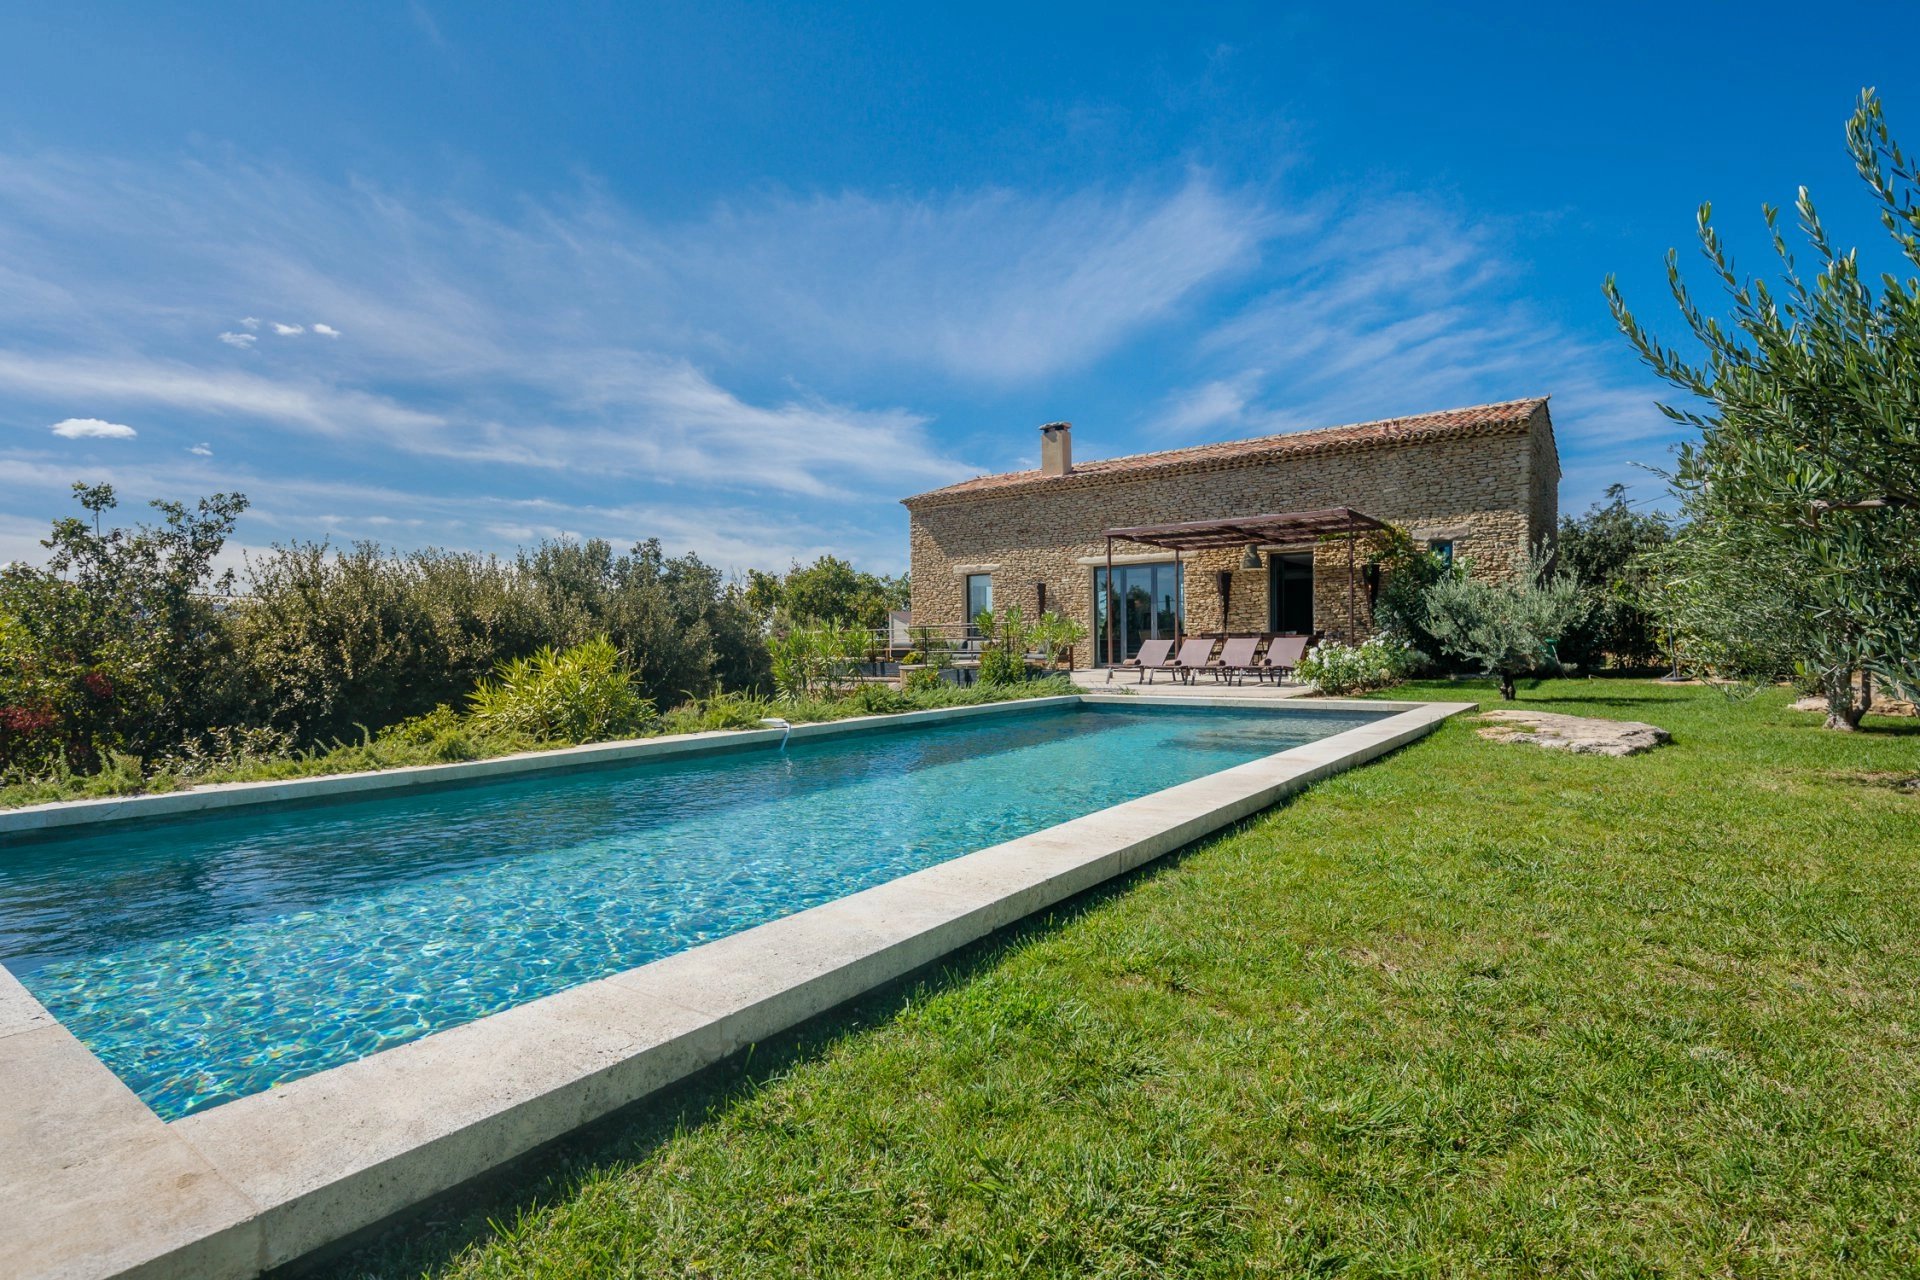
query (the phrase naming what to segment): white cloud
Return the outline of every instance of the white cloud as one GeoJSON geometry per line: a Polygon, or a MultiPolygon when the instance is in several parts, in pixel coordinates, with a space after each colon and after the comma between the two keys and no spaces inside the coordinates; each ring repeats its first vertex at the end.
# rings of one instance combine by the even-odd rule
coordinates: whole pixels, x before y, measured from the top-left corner
{"type": "Polygon", "coordinates": [[[241,324],[246,328],[250,330],[258,330],[261,324],[260,318],[249,316],[242,319],[241,324]]]}
{"type": "Polygon", "coordinates": [[[444,417],[407,408],[388,397],[311,381],[297,382],[241,372],[205,371],[185,361],[124,358],[39,356],[0,350],[0,386],[18,393],[48,398],[67,398],[88,393],[112,401],[166,406],[198,413],[232,414],[279,421],[327,435],[365,434],[401,441],[445,426],[444,417]]]}
{"type": "Polygon", "coordinates": [[[219,334],[219,341],[244,350],[251,349],[256,341],[256,336],[251,333],[243,333],[228,331],[224,331],[219,334]]]}
{"type": "Polygon", "coordinates": [[[311,326],[313,332],[319,335],[330,337],[338,337],[340,331],[330,325],[322,323],[316,323],[311,326]]]}
{"type": "Polygon", "coordinates": [[[50,429],[53,434],[68,439],[132,439],[138,435],[133,427],[96,418],[69,418],[56,423],[50,429]]]}
{"type": "Polygon", "coordinates": [[[304,332],[303,326],[274,322],[271,326],[275,334],[283,336],[291,336],[298,335],[304,332]]]}
{"type": "Polygon", "coordinates": [[[202,442],[190,447],[187,451],[191,454],[202,457],[210,457],[214,455],[208,443],[202,442]]]}

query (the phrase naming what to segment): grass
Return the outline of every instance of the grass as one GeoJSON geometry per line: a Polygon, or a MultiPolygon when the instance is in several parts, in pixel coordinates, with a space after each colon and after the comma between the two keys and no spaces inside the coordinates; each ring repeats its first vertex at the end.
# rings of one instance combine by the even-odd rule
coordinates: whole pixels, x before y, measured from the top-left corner
{"type": "MultiPolygon", "coordinates": [[[[577,745],[574,741],[539,740],[521,735],[484,732],[473,719],[444,708],[363,737],[359,742],[305,750],[251,751],[242,746],[185,762],[162,761],[151,767],[132,755],[111,752],[100,771],[86,775],[62,769],[50,775],[0,785],[0,809],[50,802],[169,792],[203,785],[279,780],[454,762],[577,745]]],[[[784,702],[728,693],[693,700],[660,716],[647,735],[758,728],[760,717],[777,716],[796,724],[1078,692],[1063,674],[1018,685],[951,685],[904,693],[879,686],[867,686],[853,696],[784,702]]]]}
{"type": "MultiPolygon", "coordinates": [[[[1522,693],[1522,705],[1662,724],[1675,745],[1621,761],[1484,741],[1459,719],[1391,758],[1321,784],[1278,810],[726,1064],[332,1264],[338,1276],[1850,1276],[1920,1272],[1920,796],[1887,784],[1920,771],[1920,725],[1875,718],[1856,736],[1831,735],[1776,694],[1735,705],[1700,687],[1559,680],[1522,693]]],[[[1414,695],[1469,699],[1476,686],[1438,683],[1414,695]]]]}

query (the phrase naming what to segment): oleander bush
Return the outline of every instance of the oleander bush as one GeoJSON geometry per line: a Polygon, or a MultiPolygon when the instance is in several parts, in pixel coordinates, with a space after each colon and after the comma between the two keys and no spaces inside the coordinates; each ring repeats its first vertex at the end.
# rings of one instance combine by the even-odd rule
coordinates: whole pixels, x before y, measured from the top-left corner
{"type": "Polygon", "coordinates": [[[483,734],[524,736],[543,743],[577,743],[634,736],[647,730],[658,718],[655,704],[638,693],[633,673],[612,641],[603,636],[561,651],[547,646],[531,655],[501,664],[494,677],[480,681],[468,698],[468,717],[483,734]]]}

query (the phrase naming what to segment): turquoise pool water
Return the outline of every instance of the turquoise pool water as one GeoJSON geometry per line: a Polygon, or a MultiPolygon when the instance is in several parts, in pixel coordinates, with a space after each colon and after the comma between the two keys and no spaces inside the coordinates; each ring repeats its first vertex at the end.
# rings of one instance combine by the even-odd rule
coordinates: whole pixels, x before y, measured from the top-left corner
{"type": "Polygon", "coordinates": [[[0,848],[0,962],[163,1117],[174,1118],[754,926],[968,852],[1378,718],[1276,710],[1074,707],[1034,710],[717,755],[294,808],[257,808],[0,848]]]}

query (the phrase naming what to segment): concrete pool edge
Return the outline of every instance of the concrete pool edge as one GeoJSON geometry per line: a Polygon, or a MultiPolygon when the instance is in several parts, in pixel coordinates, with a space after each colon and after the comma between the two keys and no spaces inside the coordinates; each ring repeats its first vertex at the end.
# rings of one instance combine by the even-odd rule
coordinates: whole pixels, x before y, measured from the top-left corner
{"type": "MultiPolygon", "coordinates": [[[[788,1029],[1006,926],[1246,817],[1319,780],[1414,741],[1472,704],[1326,701],[1272,707],[1279,715],[1311,710],[1387,712],[1382,719],[981,850],[788,917],[170,1123],[162,1121],[0,967],[0,1087],[9,1099],[9,1120],[0,1133],[0,1228],[23,1275],[248,1276],[284,1264],[463,1183],[771,1035],[788,1029]]],[[[1123,695],[1081,694],[1089,704],[1248,706],[1199,693],[1144,704],[1123,695]]],[[[1033,706],[1018,702],[945,710],[976,712],[1033,706]]]]}

